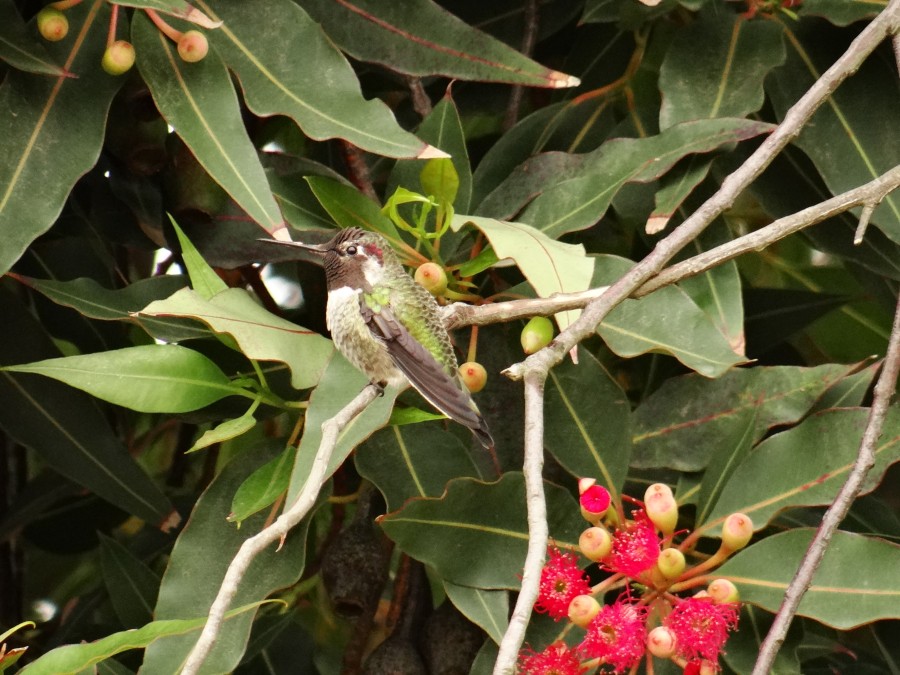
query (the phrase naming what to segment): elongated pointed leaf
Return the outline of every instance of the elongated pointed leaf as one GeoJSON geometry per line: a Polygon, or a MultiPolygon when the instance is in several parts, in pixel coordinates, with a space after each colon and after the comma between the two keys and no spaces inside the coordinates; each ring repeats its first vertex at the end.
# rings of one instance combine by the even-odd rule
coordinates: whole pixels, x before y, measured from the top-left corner
{"type": "MultiPolygon", "coordinates": [[[[322,438],[321,425],[336,414],[354,399],[368,383],[366,377],[342,357],[339,353],[335,352],[310,399],[303,435],[293,468],[286,504],[292,503],[307,480],[322,438]]],[[[332,455],[325,474],[330,475],[340,466],[354,448],[387,423],[398,392],[395,387],[390,387],[361,413],[357,416],[340,432],[335,450],[332,455]]]]}
{"type": "MultiPolygon", "coordinates": [[[[793,429],[779,433],[767,439],[738,467],[722,491],[722,496],[709,515],[710,522],[714,522],[734,512],[742,512],[752,517],[755,529],[762,529],[777,512],[790,507],[830,504],[844,482],[857,454],[868,414],[868,408],[827,410],[809,418],[793,429]]],[[[900,411],[891,407],[885,421],[882,436],[875,449],[875,465],[868,473],[862,487],[864,493],[874,489],[889,466],[900,459],[900,411]]]]}
{"type": "Polygon", "coordinates": [[[545,401],[545,445],[559,462],[576,478],[594,477],[616,497],[624,482],[631,452],[630,404],[624,393],[591,353],[580,348],[577,365],[566,361],[550,371],[546,386],[545,401]]]}
{"type": "Polygon", "coordinates": [[[458,585],[445,580],[443,585],[448,597],[459,610],[471,621],[482,628],[495,643],[499,644],[508,627],[509,621],[509,593],[504,590],[490,590],[458,585]]]}
{"type": "MultiPolygon", "coordinates": [[[[685,365],[708,377],[717,377],[745,359],[734,352],[726,338],[705,313],[679,287],[667,287],[637,300],[627,300],[614,309],[596,330],[613,351],[623,357],[631,357],[649,352],[660,352],[672,355],[685,365]]],[[[631,267],[630,261],[612,256],[598,256],[593,286],[611,284],[631,267]]]]}
{"type": "MultiPolygon", "coordinates": [[[[85,394],[53,380],[42,377],[0,371],[0,425],[8,435],[35,451],[45,463],[63,475],[125,511],[153,523],[161,523],[172,508],[167,499],[130,455],[93,400],[85,394]]],[[[12,293],[0,292],[0,322],[5,328],[0,334],[0,364],[13,359],[36,360],[58,353],[47,335],[12,293]]]]}
{"type": "Polygon", "coordinates": [[[636,409],[634,419],[634,453],[632,463],[642,468],[667,466],[686,471],[696,471],[705,467],[711,454],[725,438],[733,438],[735,425],[742,424],[744,411],[755,408],[758,414],[755,441],[774,425],[796,422],[807,412],[822,392],[849,372],[853,366],[824,365],[815,368],[765,367],[732,370],[716,380],[706,380],[693,374],[668,380],[636,409]]]}
{"type": "MultiPolygon", "coordinates": [[[[457,584],[490,589],[517,589],[520,585],[528,538],[524,479],[520,472],[508,472],[496,483],[485,483],[469,478],[452,480],[442,498],[412,499],[399,511],[390,513],[378,520],[386,533],[405,553],[434,567],[443,578],[457,584]],[[460,555],[460,551],[478,551],[478,556],[460,555]]],[[[545,484],[549,528],[555,540],[561,545],[574,545],[584,527],[576,502],[566,490],[551,484],[545,484]]]]}
{"type": "Polygon", "coordinates": [[[335,222],[343,228],[358,227],[379,233],[397,245],[402,241],[392,221],[382,213],[380,207],[353,187],[326,177],[311,176],[306,179],[315,196],[335,222]]]}
{"type": "MultiPolygon", "coordinates": [[[[848,629],[879,620],[900,618],[900,588],[896,571],[900,562],[900,547],[887,541],[837,530],[830,542],[824,558],[798,608],[798,614],[839,629],[848,629]]],[[[731,580],[739,589],[742,601],[758,605],[771,612],[777,611],[784,599],[784,593],[815,533],[814,529],[798,528],[769,537],[743,550],[717,570],[717,575],[731,580]]]]}
{"type": "Polygon", "coordinates": [[[137,14],[132,25],[132,37],[137,53],[137,64],[150,89],[157,106],[165,119],[185,142],[203,167],[253,219],[271,233],[283,228],[281,216],[255,149],[249,138],[241,117],[237,96],[226,68],[213,49],[200,63],[186,63],[177,56],[174,44],[154,26],[145,15],[137,14]]]}
{"type": "MultiPolygon", "coordinates": [[[[468,223],[472,223],[486,235],[499,259],[512,258],[540,297],[545,297],[560,292],[576,292],[585,290],[590,287],[594,269],[594,259],[585,254],[583,244],[574,245],[555,241],[533,227],[524,224],[474,216],[455,215],[451,225],[454,230],[458,230],[468,223]]],[[[560,312],[555,316],[562,330],[578,317],[579,311],[560,312]]]]}
{"type": "MultiPolygon", "coordinates": [[[[247,519],[240,528],[226,521],[235,492],[251,473],[278,453],[281,447],[275,446],[259,446],[234,458],[220,473],[196,503],[188,523],[177,540],[162,582],[155,610],[156,619],[181,619],[207,613],[218,591],[229,564],[244,541],[258,532],[265,524],[265,513],[247,519]]],[[[306,520],[290,533],[280,551],[271,548],[256,557],[243,577],[232,604],[238,606],[261,601],[275,591],[295,583],[303,571],[305,560],[306,529],[310,521],[306,520]]],[[[205,664],[209,672],[230,672],[237,666],[245,650],[253,618],[249,612],[227,623],[205,664]]],[[[147,650],[141,671],[147,675],[170,675],[177,672],[197,638],[195,634],[167,638],[154,642],[147,650]]]]}
{"type": "Polygon", "coordinates": [[[659,86],[663,95],[660,124],[662,130],[680,122],[721,117],[742,117],[759,109],[764,101],[763,80],[772,69],[784,62],[785,52],[781,37],[781,28],[776,22],[747,20],[732,12],[709,11],[684,30],[680,31],[667,51],[660,71],[659,86]]]}
{"type": "Polygon", "coordinates": [[[669,171],[676,162],[689,154],[709,152],[725,144],[741,141],[771,131],[773,126],[765,123],[735,119],[715,119],[682,123],[672,127],[655,136],[636,139],[612,139],[593,152],[577,155],[555,152],[541,154],[523,163],[480,204],[478,213],[499,218],[511,218],[527,205],[518,219],[531,224],[552,238],[591,226],[602,217],[617,192],[627,182],[646,182],[654,180],[669,171]]]}
{"type": "Polygon", "coordinates": [[[203,259],[199,252],[174,219],[170,217],[172,225],[175,230],[181,250],[182,258],[191,281],[191,286],[203,299],[208,300],[217,294],[226,290],[228,286],[209,264],[203,259]]]}
{"type": "Polygon", "coordinates": [[[229,378],[209,359],[196,351],[176,345],[144,345],[94,354],[49,359],[29,364],[3,367],[8,372],[32,373],[50,377],[82,390],[100,399],[142,412],[184,412],[198,409],[230,395],[240,394],[241,389],[230,383],[229,378]]]}
{"type": "Polygon", "coordinates": [[[820,16],[839,26],[844,26],[854,22],[873,18],[885,7],[885,3],[880,0],[805,0],[796,11],[801,16],[820,16]]]}
{"type": "Polygon", "coordinates": [[[248,107],[259,116],[286,115],[295,120],[307,136],[319,140],[339,137],[371,152],[392,157],[413,157],[433,155],[434,149],[399,126],[389,108],[379,99],[365,100],[351,66],[318,25],[296,4],[287,0],[255,0],[251,3],[222,0],[200,0],[197,4],[213,17],[225,21],[220,28],[208,34],[210,40],[240,80],[248,107]]]}
{"type": "Polygon", "coordinates": [[[291,367],[291,384],[298,389],[309,388],[317,383],[333,351],[333,344],[322,336],[272,314],[256,303],[244,289],[230,288],[206,300],[191,289],[182,289],[166,300],[153,302],[141,311],[141,316],[181,317],[198,319],[217,333],[230,335],[249,359],[282,361],[291,367]]]}
{"type": "Polygon", "coordinates": [[[0,60],[4,61],[17,69],[29,72],[55,76],[61,76],[65,72],[52,58],[42,43],[29,33],[12,0],[0,0],[0,60]]]}
{"type": "MultiPolygon", "coordinates": [[[[144,648],[158,640],[167,637],[194,633],[198,634],[206,622],[206,617],[177,620],[158,620],[147,624],[139,629],[114,633],[94,642],[58,647],[45,654],[21,671],[30,675],[75,675],[115,655],[129,650],[144,648]]],[[[263,603],[257,602],[228,611],[225,618],[232,620],[241,615],[255,610],[263,603]]]]}
{"type": "Polygon", "coordinates": [[[272,505],[278,497],[284,494],[288,487],[296,451],[293,447],[289,446],[279,454],[253,472],[241,485],[235,493],[232,503],[231,511],[228,516],[228,521],[240,524],[249,517],[272,505]]]}
{"type": "Polygon", "coordinates": [[[444,75],[458,79],[516,83],[534,86],[555,88],[577,86],[578,79],[540,65],[492,37],[468,25],[430,0],[411,0],[401,3],[386,3],[375,0],[302,0],[301,4],[313,18],[324,26],[328,34],[345,51],[358,59],[380,63],[394,70],[415,75],[444,75]]]}
{"type": "Polygon", "coordinates": [[[102,144],[107,112],[113,97],[122,82],[97,67],[104,50],[109,17],[108,4],[102,0],[91,0],[69,10],[70,38],[46,46],[52,57],[78,78],[62,76],[51,78],[15,71],[8,73],[0,88],[0,190],[0,273],[7,271],[36,237],[49,229],[59,215],[76,180],[95,165],[102,144]]]}
{"type": "MultiPolygon", "coordinates": [[[[858,71],[838,88],[816,112],[794,142],[811,158],[832,194],[837,194],[867,182],[895,166],[900,152],[900,122],[896,113],[900,106],[900,92],[896,86],[896,70],[883,59],[873,58],[865,61],[858,71]]],[[[775,70],[767,81],[767,89],[779,118],[783,117],[787,110],[821,75],[844,50],[843,38],[830,33],[835,30],[822,21],[811,20],[785,27],[788,59],[784,66],[775,70]]],[[[871,221],[895,242],[900,242],[900,198],[896,192],[887,196],[875,210],[871,221]]]]}
{"type": "Polygon", "coordinates": [[[160,582],[159,576],[121,544],[115,540],[100,533],[100,551],[103,580],[113,605],[119,618],[125,626],[136,628],[152,621],[153,611],[160,582]]]}
{"type": "Polygon", "coordinates": [[[476,468],[460,440],[445,431],[443,421],[427,423],[388,427],[377,432],[356,450],[355,461],[357,469],[362,476],[377,486],[384,496],[389,510],[399,509],[407,499],[414,497],[437,497],[442,494],[448,481],[461,476],[478,477],[476,468]]]}

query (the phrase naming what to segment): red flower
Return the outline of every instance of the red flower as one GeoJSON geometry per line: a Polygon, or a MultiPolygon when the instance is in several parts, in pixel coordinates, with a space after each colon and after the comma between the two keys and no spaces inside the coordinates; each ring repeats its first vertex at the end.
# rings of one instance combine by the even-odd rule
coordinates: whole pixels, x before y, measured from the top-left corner
{"type": "Polygon", "coordinates": [[[542,652],[538,653],[528,650],[530,653],[523,652],[520,654],[518,668],[519,675],[579,675],[584,672],[585,668],[581,666],[580,660],[577,653],[568,649],[565,644],[558,642],[549,646],[542,652]]]}
{"type": "Polygon", "coordinates": [[[587,634],[578,649],[590,658],[599,658],[601,662],[613,666],[616,672],[624,672],[637,665],[644,654],[647,634],[646,625],[647,608],[621,599],[612,604],[604,606],[588,627],[587,634]]]}
{"type": "Polygon", "coordinates": [[[642,573],[655,565],[660,553],[659,540],[654,526],[643,510],[636,510],[633,515],[635,521],[627,523],[621,528],[617,530],[613,537],[612,552],[603,561],[605,565],[615,572],[623,573],[632,578],[636,578],[642,573]]]}
{"type": "Polygon", "coordinates": [[[601,516],[608,510],[611,500],[610,493],[604,487],[597,485],[591,485],[582,492],[579,499],[581,507],[589,513],[601,516]]]}
{"type": "Polygon", "coordinates": [[[548,547],[548,554],[549,558],[541,573],[539,596],[535,604],[535,609],[540,612],[546,612],[556,620],[567,617],[569,604],[577,595],[589,595],[591,590],[585,575],[576,564],[577,556],[571,553],[564,553],[553,547],[548,547]]]}
{"type": "Polygon", "coordinates": [[[708,598],[688,598],[679,602],[665,620],[664,624],[676,634],[677,654],[690,661],[703,658],[713,664],[717,664],[719,655],[728,637],[728,632],[737,628],[738,618],[738,603],[717,604],[708,598]]]}

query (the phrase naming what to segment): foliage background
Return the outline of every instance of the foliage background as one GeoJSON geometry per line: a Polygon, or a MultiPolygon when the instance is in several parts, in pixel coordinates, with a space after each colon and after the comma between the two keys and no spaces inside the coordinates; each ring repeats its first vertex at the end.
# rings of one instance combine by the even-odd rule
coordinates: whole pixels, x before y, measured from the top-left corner
{"type": "MultiPolygon", "coordinates": [[[[652,8],[631,0],[456,2],[200,1],[195,6],[223,25],[205,29],[213,48],[205,61],[186,65],[138,8],[120,11],[118,32],[137,46],[137,68],[117,79],[99,69],[111,10],[106,1],[89,0],[67,11],[71,33],[58,44],[38,41],[33,21],[39,2],[0,0],[0,271],[0,360],[8,367],[64,356],[86,358],[0,372],[0,428],[3,433],[0,626],[38,621],[9,642],[30,647],[20,665],[60,646],[108,637],[96,654],[119,653],[124,629],[141,627],[136,647],[99,663],[101,672],[175,672],[194,639],[186,621],[203,616],[236,549],[300,489],[319,439],[319,427],[365,385],[324,339],[322,273],[255,242],[286,224],[297,238],[326,239],[320,230],[360,223],[416,246],[379,208],[399,187],[430,196],[456,213],[435,257],[455,271],[451,289],[489,300],[586,289],[614,282],[666,233],[647,233],[648,223],[671,230],[722,183],[884,4],[809,0],[786,11],[776,2],[663,1],[652,8]],[[434,146],[451,155],[435,179],[419,178],[434,146]],[[305,298],[301,306],[277,305],[278,283],[305,298]],[[202,452],[186,454],[209,429],[202,452]]],[[[639,496],[652,480],[675,486],[687,529],[704,529],[700,550],[715,550],[716,523],[733,510],[752,515],[760,536],[722,572],[744,579],[742,629],[729,645],[725,668],[749,673],[759,642],[814,528],[855,456],[880,358],[884,353],[900,276],[900,201],[890,195],[876,210],[862,244],[852,245],[857,216],[849,212],[616,309],[570,360],[551,371],[546,390],[547,495],[552,538],[574,544],[582,526],[574,496],[577,476],[597,476],[615,493],[639,496]]],[[[522,387],[498,374],[521,358],[518,321],[481,327],[476,356],[489,370],[488,386],[477,398],[493,430],[504,474],[498,482],[464,430],[424,418],[410,395],[376,400],[342,438],[321,507],[275,551],[254,562],[234,607],[280,597],[285,603],[252,607],[229,622],[208,672],[334,672],[359,668],[370,646],[392,631],[393,642],[419,645],[432,672],[449,657],[437,654],[448,622],[470,637],[473,673],[489,671],[521,573],[527,535],[522,478],[522,387]],[[338,617],[322,580],[347,568],[376,585],[341,608],[361,617],[338,617]],[[446,597],[478,630],[448,609],[431,613],[446,597]],[[366,565],[344,553],[366,550],[366,565]]],[[[892,408],[872,472],[780,654],[779,672],[886,672],[898,628],[896,462],[900,420],[892,408]]],[[[829,99],[796,141],[682,257],[711,248],[886,173],[900,155],[898,67],[886,43],[829,99]]],[[[560,627],[537,616],[526,639],[537,647],[554,639],[560,627]]],[[[73,673],[95,657],[56,650],[73,673]]],[[[470,352],[470,328],[454,334],[462,361],[470,352]]],[[[133,1],[122,5],[173,10],[178,3],[133,1]]],[[[410,262],[433,254],[421,244],[410,262]]]]}

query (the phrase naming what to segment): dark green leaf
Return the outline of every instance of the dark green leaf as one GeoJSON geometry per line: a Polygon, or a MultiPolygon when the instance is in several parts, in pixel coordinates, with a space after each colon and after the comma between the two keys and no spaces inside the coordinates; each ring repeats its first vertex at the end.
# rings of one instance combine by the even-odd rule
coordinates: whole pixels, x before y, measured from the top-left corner
{"type": "Polygon", "coordinates": [[[160,583],[159,576],[120,543],[100,533],[100,557],[104,583],[113,605],[119,618],[126,627],[136,628],[152,621],[153,609],[160,583]]]}
{"type": "Polygon", "coordinates": [[[457,585],[445,580],[443,585],[448,597],[456,607],[462,613],[471,621],[482,628],[495,643],[499,644],[508,627],[509,605],[509,593],[504,590],[490,590],[457,585]]]}
{"type": "MultiPolygon", "coordinates": [[[[235,492],[251,473],[278,453],[279,447],[257,447],[254,452],[245,452],[232,459],[198,500],[187,524],[177,540],[162,582],[154,615],[158,619],[183,619],[207,613],[217,593],[228,566],[243,542],[258,532],[265,524],[266,514],[249,517],[240,528],[226,521],[235,492]]],[[[232,605],[240,606],[261,601],[274,591],[295,583],[304,568],[307,520],[292,531],[280,551],[272,548],[257,556],[242,579],[232,605]]],[[[204,666],[212,672],[229,672],[237,666],[245,649],[253,618],[251,611],[226,624],[204,666]]],[[[196,639],[197,635],[184,635],[155,641],[147,650],[141,672],[150,675],[169,675],[178,671],[196,639]]]]}
{"type": "Polygon", "coordinates": [[[296,452],[294,448],[289,446],[284,449],[281,453],[256,470],[243,482],[236,492],[232,504],[231,511],[228,516],[229,522],[235,522],[239,525],[250,516],[271,505],[287,490],[296,452]]]}
{"type": "Polygon", "coordinates": [[[5,61],[13,67],[27,72],[57,76],[63,76],[65,71],[53,60],[43,43],[36,39],[27,29],[12,0],[0,0],[0,48],[0,60],[5,61]]]}
{"type": "Polygon", "coordinates": [[[338,44],[342,49],[358,59],[380,63],[392,69],[415,75],[429,75],[440,74],[457,79],[517,83],[533,86],[558,88],[578,85],[577,79],[542,66],[486,34],[466,24],[430,0],[410,0],[401,4],[383,3],[376,0],[343,0],[339,4],[324,0],[303,0],[301,4],[338,44]]]}
{"type": "Polygon", "coordinates": [[[789,289],[777,289],[752,288],[744,290],[744,297],[746,338],[748,353],[754,357],[764,353],[818,319],[847,303],[849,298],[828,294],[789,289]]]}
{"type": "MultiPolygon", "coordinates": [[[[809,589],[799,605],[798,614],[840,629],[848,629],[879,620],[900,618],[900,588],[895,570],[900,563],[900,546],[883,540],[837,531],[834,535],[809,589]]],[[[784,599],[784,593],[809,545],[816,530],[799,528],[766,538],[742,551],[718,570],[717,575],[734,581],[740,592],[742,601],[757,605],[771,612],[777,611],[784,599]]]]}
{"type": "MultiPolygon", "coordinates": [[[[484,483],[467,477],[451,481],[442,498],[411,499],[401,510],[387,514],[379,521],[389,537],[395,541],[401,550],[435,568],[443,578],[457,584],[486,589],[518,589],[529,538],[525,507],[525,488],[522,473],[510,472],[494,483],[484,483]],[[477,555],[460,554],[477,551],[477,555]]],[[[584,525],[576,502],[566,490],[545,482],[549,528],[555,541],[561,546],[574,546],[584,525]]]]}
{"type": "Polygon", "coordinates": [[[46,45],[53,59],[78,77],[39,77],[19,71],[8,72],[0,88],[0,145],[0,222],[0,273],[7,271],[36,237],[49,229],[57,218],[76,180],[95,164],[102,144],[107,112],[121,81],[97,67],[104,49],[109,16],[108,4],[103,0],[90,0],[68,11],[70,34],[84,33],[81,40],[69,39],[46,45]]]}

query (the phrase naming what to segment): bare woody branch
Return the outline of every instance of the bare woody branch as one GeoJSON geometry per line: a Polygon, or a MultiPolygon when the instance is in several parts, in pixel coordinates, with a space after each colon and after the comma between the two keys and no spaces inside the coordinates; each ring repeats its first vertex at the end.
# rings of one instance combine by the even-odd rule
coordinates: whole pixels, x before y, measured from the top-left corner
{"type": "Polygon", "coordinates": [[[208,619],[198,640],[188,656],[181,675],[195,675],[209,654],[221,630],[225,615],[236,594],[241,580],[252,562],[261,552],[283,539],[312,509],[327,477],[327,470],[331,456],[336,446],[340,432],[378,396],[378,389],[369,385],[336,415],[322,424],[322,438],[309,475],[294,503],[272,524],[244,542],[229,566],[218,593],[209,611],[208,619]]]}

